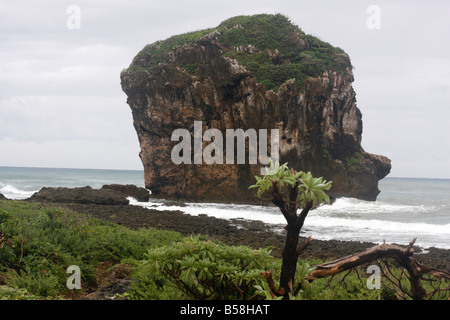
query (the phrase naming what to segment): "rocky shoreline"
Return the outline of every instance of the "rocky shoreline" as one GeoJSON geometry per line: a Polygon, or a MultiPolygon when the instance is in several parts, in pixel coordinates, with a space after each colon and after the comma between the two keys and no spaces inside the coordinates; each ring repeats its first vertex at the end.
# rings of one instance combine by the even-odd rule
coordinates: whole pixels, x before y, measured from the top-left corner
{"type": "MultiPolygon", "coordinates": [[[[270,246],[274,248],[272,254],[276,257],[280,257],[285,240],[285,235],[279,232],[275,232],[271,226],[259,221],[231,220],[220,219],[204,215],[194,216],[178,211],[162,211],[130,205],[103,205],[81,204],[64,204],[66,208],[106,221],[116,223],[134,229],[150,227],[167,230],[177,231],[186,236],[189,235],[202,234],[230,245],[247,245],[256,249],[270,246]]],[[[299,258],[306,259],[318,259],[326,261],[331,261],[349,255],[357,253],[375,245],[374,243],[354,241],[326,240],[313,240],[299,258]]],[[[414,247],[416,260],[427,265],[450,272],[450,250],[435,248],[429,248],[425,252],[418,247],[414,247]]]]}
{"type": "MultiPolygon", "coordinates": [[[[149,227],[180,232],[183,236],[192,235],[206,235],[212,239],[219,240],[229,245],[246,245],[256,249],[260,248],[273,247],[272,254],[276,257],[280,257],[285,241],[285,234],[272,226],[259,221],[251,221],[240,219],[225,220],[204,215],[194,216],[178,211],[165,210],[163,211],[129,204],[128,197],[138,198],[142,201],[148,201],[148,190],[130,185],[106,185],[99,189],[93,189],[89,187],[77,188],[44,188],[28,199],[21,201],[38,202],[48,206],[60,206],[102,220],[118,224],[133,229],[145,228],[149,227]]],[[[301,255],[301,259],[318,259],[326,261],[331,261],[349,255],[355,254],[375,245],[374,243],[354,241],[326,240],[313,240],[301,255]]],[[[415,259],[421,263],[450,272],[450,250],[435,248],[428,248],[424,250],[418,247],[414,247],[415,259]]],[[[407,246],[406,242],[398,245],[407,246]]],[[[300,241],[306,239],[302,236],[300,241]]],[[[5,198],[0,196],[0,200],[5,198]]],[[[415,236],[411,234],[411,239],[415,236]]]]}

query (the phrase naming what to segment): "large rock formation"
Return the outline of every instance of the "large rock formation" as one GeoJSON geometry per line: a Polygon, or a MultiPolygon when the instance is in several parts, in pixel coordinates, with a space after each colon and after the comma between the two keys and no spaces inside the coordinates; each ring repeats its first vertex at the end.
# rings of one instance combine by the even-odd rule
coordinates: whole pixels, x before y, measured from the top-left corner
{"type": "MultiPolygon", "coordinates": [[[[309,171],[334,182],[330,195],[353,197],[374,201],[379,193],[377,182],[390,172],[390,159],[365,152],[361,146],[362,116],[356,105],[355,92],[352,87],[353,77],[350,59],[345,52],[303,32],[282,15],[258,15],[228,19],[216,28],[178,36],[146,46],[134,59],[129,68],[121,72],[122,87],[128,98],[141,148],[140,156],[145,170],[145,185],[155,197],[224,202],[255,202],[254,194],[247,188],[255,182],[254,176],[260,174],[261,164],[230,164],[224,160],[222,164],[195,164],[193,151],[191,164],[175,164],[171,159],[172,150],[180,141],[170,139],[176,129],[186,129],[194,136],[194,121],[201,121],[203,133],[209,129],[218,129],[223,133],[224,159],[226,129],[268,129],[279,129],[279,160],[298,170],[309,171]]],[[[204,141],[203,148],[212,143],[204,141]]]]}

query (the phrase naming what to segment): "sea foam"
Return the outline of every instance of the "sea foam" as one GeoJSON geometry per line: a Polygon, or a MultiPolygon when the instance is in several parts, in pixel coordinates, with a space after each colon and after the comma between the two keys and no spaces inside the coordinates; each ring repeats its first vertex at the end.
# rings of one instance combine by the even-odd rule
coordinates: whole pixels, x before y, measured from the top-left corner
{"type": "Polygon", "coordinates": [[[39,190],[35,190],[29,191],[19,189],[13,186],[6,184],[2,184],[0,181],[0,193],[4,195],[6,198],[14,200],[21,200],[26,199],[32,196],[32,195],[39,190]]]}
{"type": "MultiPolygon", "coordinates": [[[[450,224],[435,224],[412,220],[411,215],[419,214],[423,215],[434,208],[424,206],[402,205],[389,204],[381,202],[371,202],[347,198],[342,198],[330,205],[324,205],[310,212],[305,222],[303,233],[319,240],[328,240],[332,239],[364,241],[378,243],[385,241],[391,243],[407,244],[415,237],[419,238],[416,244],[425,248],[430,247],[450,248],[447,241],[450,237],[450,224]]],[[[195,216],[203,214],[209,216],[229,220],[233,219],[254,220],[260,221],[273,226],[273,230],[281,230],[280,226],[286,225],[285,220],[278,208],[272,207],[252,205],[205,203],[181,203],[174,201],[168,201],[152,199],[147,203],[137,202],[134,198],[129,198],[131,205],[136,205],[155,210],[177,210],[195,216]]]]}

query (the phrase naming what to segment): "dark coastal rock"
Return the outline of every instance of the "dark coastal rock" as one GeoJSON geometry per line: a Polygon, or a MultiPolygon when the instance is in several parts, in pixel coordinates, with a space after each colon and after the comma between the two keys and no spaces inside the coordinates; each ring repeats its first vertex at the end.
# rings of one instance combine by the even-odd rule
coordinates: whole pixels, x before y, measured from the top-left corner
{"type": "MultiPolygon", "coordinates": [[[[378,181],[390,173],[391,161],[383,156],[371,154],[362,149],[362,115],[356,104],[356,94],[351,84],[354,80],[350,58],[343,51],[304,33],[281,15],[259,15],[248,17],[238,17],[227,20],[216,28],[175,37],[146,46],[134,59],[131,65],[121,73],[121,85],[128,98],[141,148],[140,156],[145,170],[145,186],[152,191],[152,195],[169,199],[187,199],[193,201],[236,202],[255,202],[254,192],[247,190],[255,182],[254,175],[260,175],[261,164],[228,164],[224,159],[224,164],[174,164],[170,154],[179,141],[170,141],[175,129],[187,129],[193,137],[194,121],[202,121],[202,134],[209,129],[218,129],[224,137],[223,145],[225,154],[225,129],[268,129],[279,129],[280,161],[297,170],[309,171],[334,183],[329,193],[334,197],[354,197],[366,200],[375,200],[379,192],[378,181]]],[[[203,149],[209,144],[203,141],[203,149]]]]}
{"type": "Polygon", "coordinates": [[[7,199],[4,195],[0,193],[0,201],[3,200],[7,200],[7,199]]]}
{"type": "Polygon", "coordinates": [[[108,262],[103,262],[98,264],[97,279],[98,286],[97,290],[82,298],[82,299],[87,300],[123,300],[127,298],[116,296],[125,294],[130,288],[132,280],[129,277],[132,270],[129,266],[120,264],[113,266],[108,262]],[[108,266],[108,269],[103,269],[108,266]]]}
{"type": "Polygon", "coordinates": [[[128,197],[132,197],[136,199],[137,201],[142,202],[148,202],[150,194],[148,190],[144,188],[138,187],[134,185],[125,185],[115,184],[112,184],[108,185],[104,185],[101,189],[113,190],[121,193],[128,197]]]}
{"type": "Polygon", "coordinates": [[[108,189],[94,189],[88,186],[84,187],[76,188],[69,188],[59,187],[55,188],[51,187],[45,187],[43,188],[28,199],[28,201],[35,202],[69,203],[87,204],[106,205],[128,205],[129,202],[124,194],[114,190],[108,189]]]}
{"type": "Polygon", "coordinates": [[[122,295],[129,291],[132,284],[132,279],[120,279],[106,285],[106,286],[102,287],[93,293],[82,299],[85,300],[126,300],[126,298],[120,298],[122,297],[117,298],[117,295],[122,295]]]}

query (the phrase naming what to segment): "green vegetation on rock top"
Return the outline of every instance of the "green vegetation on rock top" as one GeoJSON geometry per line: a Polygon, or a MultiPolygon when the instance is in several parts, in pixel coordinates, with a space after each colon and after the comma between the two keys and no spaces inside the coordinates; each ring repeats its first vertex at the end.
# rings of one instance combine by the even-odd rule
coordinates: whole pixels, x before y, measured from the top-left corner
{"type": "Polygon", "coordinates": [[[295,25],[286,17],[280,14],[273,15],[269,14],[261,14],[249,16],[238,16],[225,20],[218,27],[173,36],[163,41],[158,41],[145,47],[135,58],[129,70],[134,71],[143,69],[148,71],[159,63],[168,63],[167,53],[180,46],[191,45],[197,40],[214,31],[219,31],[217,40],[223,49],[225,56],[235,59],[253,74],[259,83],[265,85],[266,89],[278,90],[279,86],[287,80],[295,78],[297,86],[303,87],[306,78],[320,76],[325,72],[332,70],[345,73],[352,68],[348,55],[341,49],[310,35],[305,34],[299,27],[295,25]]]}

